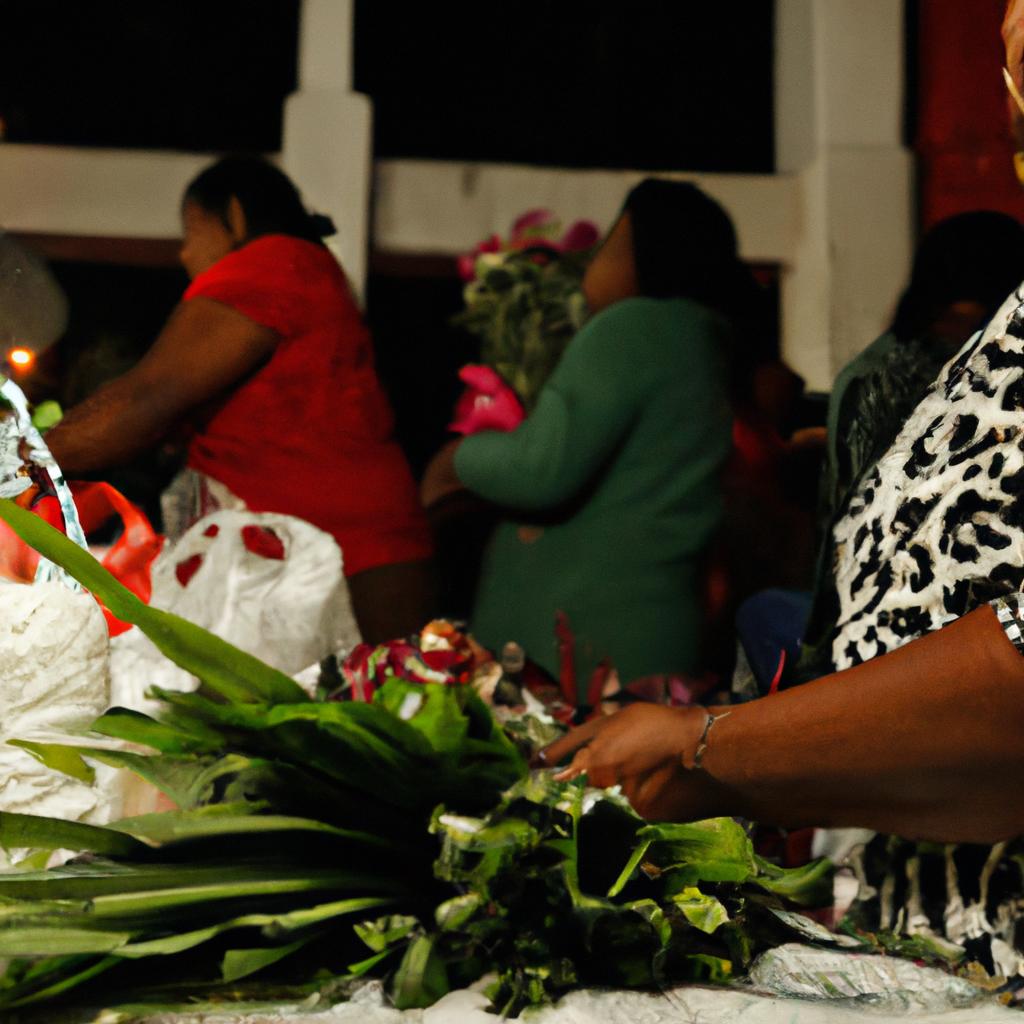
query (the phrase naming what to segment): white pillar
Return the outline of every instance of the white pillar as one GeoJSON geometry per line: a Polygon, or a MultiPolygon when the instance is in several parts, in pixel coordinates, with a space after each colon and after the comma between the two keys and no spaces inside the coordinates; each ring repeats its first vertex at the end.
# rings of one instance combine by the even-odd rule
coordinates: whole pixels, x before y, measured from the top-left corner
{"type": "Polygon", "coordinates": [[[798,175],[802,200],[793,264],[782,271],[784,356],[814,390],[828,390],[837,371],[885,329],[909,274],[913,233],[913,159],[902,145],[904,37],[903,0],[776,0],[776,171],[798,175]]]}
{"type": "Polygon", "coordinates": [[[286,99],[281,167],[294,179],[310,209],[331,216],[339,233],[329,244],[340,260],[358,295],[362,296],[367,266],[370,190],[372,170],[372,107],[368,97],[352,92],[353,0],[303,0],[301,11],[299,65],[299,90],[286,99]]]}

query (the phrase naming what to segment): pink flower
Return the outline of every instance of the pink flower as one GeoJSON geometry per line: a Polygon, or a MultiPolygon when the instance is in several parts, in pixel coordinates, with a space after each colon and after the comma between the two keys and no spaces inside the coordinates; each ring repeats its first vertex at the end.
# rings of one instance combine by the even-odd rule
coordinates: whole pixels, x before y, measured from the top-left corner
{"type": "Polygon", "coordinates": [[[591,221],[581,220],[574,222],[559,240],[556,236],[561,227],[561,223],[551,210],[536,207],[520,215],[513,225],[506,245],[496,233],[479,243],[471,253],[460,255],[457,260],[458,273],[463,281],[470,282],[476,278],[477,261],[480,255],[534,248],[547,248],[554,255],[564,252],[584,251],[595,246],[601,236],[597,228],[591,221]]]}
{"type": "Polygon", "coordinates": [[[478,256],[485,253],[499,253],[503,248],[501,238],[496,234],[492,234],[489,238],[479,243],[471,253],[460,255],[457,260],[458,272],[462,280],[468,282],[474,280],[476,261],[478,256]]]}
{"type": "Polygon", "coordinates": [[[581,251],[589,249],[596,245],[600,238],[600,233],[597,227],[592,221],[580,220],[574,223],[563,236],[559,244],[560,250],[570,252],[581,251]]]}
{"type": "Polygon", "coordinates": [[[459,377],[468,386],[456,404],[455,417],[449,428],[453,432],[468,435],[485,430],[512,431],[525,419],[525,413],[517,395],[490,366],[471,364],[460,369],[459,377]]]}
{"type": "Polygon", "coordinates": [[[510,235],[510,245],[514,248],[522,248],[538,242],[551,242],[551,237],[560,225],[552,211],[546,209],[536,208],[528,211],[518,217],[514,223],[510,235]]]}

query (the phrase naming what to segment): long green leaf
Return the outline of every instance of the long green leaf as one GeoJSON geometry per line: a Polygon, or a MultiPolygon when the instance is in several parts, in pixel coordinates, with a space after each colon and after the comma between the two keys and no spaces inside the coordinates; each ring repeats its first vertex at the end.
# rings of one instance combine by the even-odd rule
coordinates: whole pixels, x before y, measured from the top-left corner
{"type": "Polygon", "coordinates": [[[148,847],[137,839],[111,829],[53,818],[9,812],[0,812],[0,846],[10,849],[22,848],[87,851],[107,856],[121,856],[130,858],[148,853],[148,847]]]}
{"type": "Polygon", "coordinates": [[[277,914],[250,914],[238,916],[203,929],[128,943],[117,950],[117,955],[128,958],[139,958],[152,955],[172,955],[200,945],[225,932],[244,928],[259,929],[264,936],[271,939],[287,936],[291,933],[335,919],[391,904],[393,900],[382,897],[348,899],[277,914]]]}
{"type": "Polygon", "coordinates": [[[449,991],[449,983],[444,963],[436,948],[436,937],[420,935],[410,943],[393,979],[392,998],[396,1007],[400,1010],[429,1007],[449,991]]]}
{"type": "Polygon", "coordinates": [[[181,667],[199,677],[206,686],[223,697],[240,702],[301,703],[309,700],[308,695],[288,676],[209,632],[175,615],[149,607],[118,581],[88,552],[79,547],[41,518],[21,508],[9,499],[0,499],[0,517],[27,543],[47,559],[59,565],[104,603],[115,616],[139,627],[161,652],[181,667]]]}
{"type": "MultiPolygon", "coordinates": [[[[178,840],[213,837],[239,837],[287,832],[312,833],[333,837],[348,842],[394,850],[394,843],[382,837],[369,833],[339,828],[320,821],[299,817],[245,813],[204,813],[213,810],[222,812],[226,805],[213,805],[208,807],[140,816],[115,823],[112,828],[157,843],[165,843],[178,840]]],[[[235,804],[226,806],[236,808],[244,805],[235,804]]]]}
{"type": "Polygon", "coordinates": [[[16,739],[7,741],[9,745],[24,749],[41,763],[53,770],[90,785],[95,781],[95,772],[83,759],[73,746],[62,744],[44,743],[16,739]]]}
{"type": "Polygon", "coordinates": [[[190,755],[167,755],[151,756],[132,752],[89,747],[75,747],[82,755],[111,766],[128,769],[170,797],[179,807],[188,808],[212,798],[215,784],[224,777],[236,775],[255,764],[253,760],[237,754],[231,754],[221,757],[190,755]]]}
{"type": "Polygon", "coordinates": [[[26,901],[24,912],[31,913],[33,900],[91,900],[90,912],[100,917],[130,912],[144,912],[157,907],[275,893],[334,891],[365,895],[383,895],[403,893],[408,888],[401,878],[342,868],[312,868],[290,863],[235,862],[226,859],[216,863],[156,865],[139,864],[127,865],[97,861],[85,864],[70,864],[46,871],[0,873],[0,898],[26,901]]]}
{"type": "Polygon", "coordinates": [[[23,926],[25,927],[0,928],[0,956],[13,957],[56,956],[78,954],[113,953],[132,939],[131,933],[71,928],[67,927],[23,926]]]}
{"type": "Polygon", "coordinates": [[[108,956],[98,958],[94,955],[76,956],[48,959],[37,972],[8,988],[0,988],[0,1008],[14,1009],[52,1000],[114,967],[120,962],[116,957],[108,956]]]}
{"type": "Polygon", "coordinates": [[[116,707],[109,710],[91,725],[92,731],[110,737],[144,745],[166,754],[187,754],[216,752],[223,748],[224,738],[220,733],[197,722],[190,723],[187,729],[164,721],[160,721],[131,709],[116,707]]]}
{"type": "Polygon", "coordinates": [[[316,936],[309,936],[284,946],[229,950],[224,955],[221,968],[221,977],[224,982],[233,982],[251,975],[274,963],[278,962],[308,944],[316,936]]]}

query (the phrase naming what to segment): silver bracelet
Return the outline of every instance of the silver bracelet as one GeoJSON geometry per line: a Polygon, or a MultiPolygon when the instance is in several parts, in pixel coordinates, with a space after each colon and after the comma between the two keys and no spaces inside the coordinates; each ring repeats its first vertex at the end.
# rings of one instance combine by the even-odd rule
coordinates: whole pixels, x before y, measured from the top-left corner
{"type": "Polygon", "coordinates": [[[708,711],[706,721],[701,735],[698,741],[694,755],[692,770],[701,770],[703,766],[703,759],[706,753],[708,746],[709,734],[714,724],[719,720],[729,716],[731,711],[726,712],[716,715],[708,711]]]}

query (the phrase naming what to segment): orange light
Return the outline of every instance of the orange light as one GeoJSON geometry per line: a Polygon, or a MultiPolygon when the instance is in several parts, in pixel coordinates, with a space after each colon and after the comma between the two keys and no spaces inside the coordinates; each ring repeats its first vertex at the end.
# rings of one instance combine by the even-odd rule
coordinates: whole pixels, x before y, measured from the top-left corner
{"type": "Polygon", "coordinates": [[[12,365],[22,369],[26,368],[32,364],[35,358],[34,353],[25,348],[19,347],[9,351],[8,356],[8,360],[12,365]]]}

